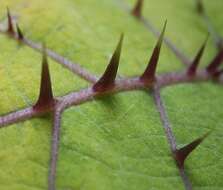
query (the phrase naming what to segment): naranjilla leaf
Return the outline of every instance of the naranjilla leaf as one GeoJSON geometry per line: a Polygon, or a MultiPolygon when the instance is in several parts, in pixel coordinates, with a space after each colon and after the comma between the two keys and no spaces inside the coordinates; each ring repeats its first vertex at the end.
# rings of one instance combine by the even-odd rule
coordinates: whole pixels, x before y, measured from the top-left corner
{"type": "Polygon", "coordinates": [[[202,13],[197,11],[196,0],[143,0],[63,0],[34,1],[2,0],[0,8],[0,152],[0,189],[9,190],[74,190],[78,189],[91,190],[171,190],[175,189],[180,190],[215,190],[222,189],[223,168],[222,115],[222,62],[223,57],[218,45],[223,31],[221,10],[223,3],[218,0],[210,1],[206,0],[200,1],[205,9],[202,13]],[[210,32],[206,46],[202,44],[210,32]],[[168,23],[164,25],[165,34],[161,32],[166,19],[168,23]],[[119,35],[123,34],[118,45],[119,35]]]}
{"type": "MultiPolygon", "coordinates": [[[[1,91],[0,95],[1,99],[0,104],[0,112],[1,114],[9,112],[25,106],[30,105],[38,100],[39,91],[42,56],[28,47],[20,45],[5,36],[0,35],[0,42],[6,46],[0,46],[0,51],[2,52],[0,56],[0,69],[1,91]]],[[[87,83],[63,68],[59,65],[54,62],[55,61],[50,60],[49,63],[51,74],[53,89],[56,96],[65,94],[71,91],[79,89],[85,87],[87,83]]]]}
{"type": "Polygon", "coordinates": [[[152,97],[148,97],[147,92],[128,92],[93,102],[69,109],[64,113],[62,123],[61,149],[59,154],[58,173],[58,180],[57,184],[59,189],[74,189],[78,188],[95,189],[127,189],[140,189],[145,190],[149,188],[160,189],[175,189],[183,189],[183,185],[176,169],[175,164],[171,156],[164,132],[159,121],[159,116],[154,105],[152,97]]]}
{"type": "Polygon", "coordinates": [[[191,76],[194,76],[196,73],[196,71],[203,55],[204,53],[205,48],[207,43],[208,37],[207,37],[205,41],[202,45],[195,57],[193,61],[191,63],[187,71],[187,74],[191,76]]]}
{"type": "Polygon", "coordinates": [[[193,141],[198,137],[202,137],[207,132],[212,132],[196,150],[190,155],[185,163],[185,165],[188,175],[191,176],[191,180],[195,189],[221,189],[223,185],[222,180],[223,176],[222,172],[223,164],[222,160],[223,152],[222,140],[223,130],[223,126],[221,118],[223,104],[221,100],[223,93],[221,86],[211,84],[210,82],[205,84],[181,85],[174,87],[169,87],[163,90],[162,94],[165,103],[169,118],[172,124],[172,128],[176,137],[176,140],[180,148],[193,141]]]}
{"type": "Polygon", "coordinates": [[[164,25],[164,27],[158,39],[156,46],[155,46],[152,54],[147,67],[142,75],[141,77],[140,75],[140,80],[144,82],[145,82],[149,81],[147,82],[153,81],[155,80],[156,70],[159,60],[161,48],[163,41],[165,31],[167,22],[167,20],[164,25]]]}
{"type": "Polygon", "coordinates": [[[118,70],[120,59],[122,46],[124,35],[122,34],[120,38],[120,40],[115,50],[107,67],[104,73],[99,80],[95,83],[93,87],[94,91],[96,91],[100,92],[108,90],[109,88],[113,88],[115,85],[115,81],[118,70]]]}

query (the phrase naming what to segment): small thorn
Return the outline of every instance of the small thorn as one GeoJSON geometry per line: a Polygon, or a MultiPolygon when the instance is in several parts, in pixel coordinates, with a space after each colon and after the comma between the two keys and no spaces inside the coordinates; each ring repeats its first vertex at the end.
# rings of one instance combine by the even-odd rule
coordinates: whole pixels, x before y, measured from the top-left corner
{"type": "Polygon", "coordinates": [[[131,13],[133,13],[131,14],[137,18],[141,18],[142,14],[142,12],[144,0],[137,0],[135,5],[131,13]]]}
{"type": "Polygon", "coordinates": [[[93,87],[94,91],[102,92],[114,87],[116,77],[119,64],[121,52],[124,35],[122,34],[120,38],[120,40],[114,53],[111,59],[109,64],[106,69],[106,70],[100,79],[95,83],[93,87]]]}
{"type": "Polygon", "coordinates": [[[221,49],[217,54],[212,61],[208,66],[206,69],[209,74],[214,74],[220,65],[223,60],[223,49],[221,49]]]}
{"type": "Polygon", "coordinates": [[[166,20],[163,28],[162,33],[161,33],[157,43],[153,51],[153,53],[151,57],[148,65],[145,71],[141,77],[140,78],[141,81],[145,83],[153,82],[155,79],[155,75],[158,62],[160,54],[160,52],[163,40],[166,27],[167,23],[167,21],[166,20]]]}
{"type": "Polygon", "coordinates": [[[189,76],[194,76],[196,73],[197,68],[200,62],[200,61],[205,49],[209,35],[208,35],[205,40],[205,41],[199,50],[195,58],[192,63],[189,67],[187,73],[189,76]]]}
{"type": "Polygon", "coordinates": [[[175,151],[175,158],[179,167],[182,168],[184,167],[184,163],[186,159],[190,154],[194,150],[203,142],[203,140],[211,133],[209,132],[202,136],[203,137],[198,138],[189,144],[175,151]]]}
{"type": "Polygon", "coordinates": [[[47,58],[46,49],[44,44],[43,46],[43,51],[42,66],[41,79],[40,90],[39,97],[37,102],[34,106],[34,109],[42,109],[47,107],[51,107],[53,105],[54,101],[53,95],[51,82],[50,75],[47,58]]]}
{"type": "Polygon", "coordinates": [[[196,0],[196,8],[199,14],[203,14],[204,13],[204,9],[203,2],[202,0],[196,0]]]}
{"type": "Polygon", "coordinates": [[[16,24],[16,26],[18,37],[19,40],[23,40],[24,38],[24,36],[18,24],[16,24]]]}
{"type": "Polygon", "coordinates": [[[10,35],[14,35],[15,33],[13,25],[12,19],[9,8],[7,6],[7,11],[8,23],[8,27],[7,31],[10,35]]]}
{"type": "Polygon", "coordinates": [[[217,46],[219,50],[223,49],[223,39],[221,37],[217,42],[217,46]]]}

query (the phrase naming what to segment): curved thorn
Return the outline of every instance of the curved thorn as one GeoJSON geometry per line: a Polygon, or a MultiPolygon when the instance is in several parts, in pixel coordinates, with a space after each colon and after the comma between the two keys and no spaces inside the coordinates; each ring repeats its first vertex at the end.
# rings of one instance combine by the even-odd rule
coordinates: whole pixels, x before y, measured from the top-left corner
{"type": "Polygon", "coordinates": [[[122,46],[124,35],[122,34],[120,38],[120,40],[114,53],[111,59],[109,64],[106,69],[106,70],[100,79],[94,84],[93,89],[95,91],[102,92],[107,90],[108,89],[113,88],[114,84],[115,84],[115,80],[117,73],[118,68],[120,59],[120,57],[122,46]]]}
{"type": "Polygon", "coordinates": [[[21,30],[18,24],[16,22],[16,26],[18,37],[19,40],[23,40],[24,38],[23,32],[21,30]]]}
{"type": "Polygon", "coordinates": [[[44,44],[43,46],[43,53],[42,64],[41,79],[40,90],[39,97],[37,102],[34,106],[33,108],[36,109],[43,109],[51,107],[53,105],[54,101],[53,95],[51,82],[50,75],[47,58],[46,49],[44,44]]]}
{"type": "Polygon", "coordinates": [[[209,132],[202,136],[203,137],[198,138],[189,144],[181,148],[176,150],[175,153],[175,159],[177,163],[180,168],[184,167],[184,163],[186,159],[192,152],[194,150],[200,145],[203,141],[211,132],[209,132]]]}
{"type": "Polygon", "coordinates": [[[8,27],[7,32],[12,35],[16,34],[15,33],[12,20],[11,14],[9,9],[7,6],[7,11],[8,23],[8,27]]]}
{"type": "Polygon", "coordinates": [[[217,54],[212,61],[206,68],[206,69],[209,74],[213,74],[215,73],[217,69],[220,65],[223,59],[223,49],[221,49],[217,54]]]}
{"type": "Polygon", "coordinates": [[[162,33],[161,33],[157,43],[153,51],[153,53],[151,57],[147,67],[143,74],[141,75],[140,80],[145,83],[153,82],[155,79],[155,75],[158,62],[160,54],[160,52],[163,40],[166,27],[167,23],[167,21],[166,20],[163,28],[162,33]]]}
{"type": "Polygon", "coordinates": [[[137,0],[135,5],[131,13],[133,13],[131,14],[137,18],[141,18],[142,14],[142,12],[144,0],[137,0]]]}
{"type": "Polygon", "coordinates": [[[200,62],[200,61],[205,49],[209,36],[209,34],[208,34],[203,44],[199,50],[196,56],[195,57],[195,58],[192,63],[189,67],[187,73],[189,76],[194,76],[196,73],[197,68],[200,62]]]}

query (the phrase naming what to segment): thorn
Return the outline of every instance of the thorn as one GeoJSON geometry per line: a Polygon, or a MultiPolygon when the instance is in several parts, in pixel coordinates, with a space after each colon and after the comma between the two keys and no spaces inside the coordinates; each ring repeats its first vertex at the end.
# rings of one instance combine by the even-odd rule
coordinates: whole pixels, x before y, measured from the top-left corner
{"type": "Polygon", "coordinates": [[[94,91],[102,92],[114,87],[116,75],[117,75],[118,66],[119,66],[120,57],[122,46],[124,35],[122,34],[120,38],[120,40],[114,53],[111,59],[109,64],[106,69],[106,70],[100,79],[95,83],[93,87],[94,91]]]}
{"type": "Polygon", "coordinates": [[[12,19],[9,8],[7,6],[7,11],[8,23],[8,27],[7,31],[10,35],[14,35],[15,33],[13,25],[12,19]]]}
{"type": "Polygon", "coordinates": [[[50,75],[47,58],[46,49],[44,44],[43,46],[43,53],[42,64],[41,79],[40,90],[39,97],[37,102],[34,106],[34,109],[42,109],[47,107],[51,107],[53,105],[54,101],[53,95],[51,82],[50,75]]]}
{"type": "Polygon", "coordinates": [[[166,27],[167,22],[166,20],[163,28],[162,33],[161,33],[157,43],[153,51],[153,53],[151,57],[148,65],[142,76],[140,78],[141,81],[145,83],[153,82],[155,79],[155,75],[158,62],[160,54],[161,47],[163,40],[166,27]]]}
{"type": "Polygon", "coordinates": [[[206,69],[209,74],[211,74],[215,73],[217,69],[220,65],[223,59],[223,49],[221,49],[217,54],[209,65],[206,69]]]}
{"type": "Polygon", "coordinates": [[[223,49],[223,39],[221,37],[217,42],[217,46],[219,50],[223,49]]]}
{"type": "Polygon", "coordinates": [[[203,14],[204,13],[204,9],[203,2],[202,0],[196,0],[196,8],[199,14],[203,14]]]}
{"type": "Polygon", "coordinates": [[[223,74],[223,69],[222,69],[218,71],[217,70],[214,74],[213,72],[213,76],[216,80],[217,79],[223,74]]]}
{"type": "Polygon", "coordinates": [[[192,63],[189,67],[187,73],[189,76],[194,76],[196,73],[197,68],[200,62],[200,61],[205,49],[209,35],[208,33],[208,35],[205,40],[205,41],[199,50],[195,58],[192,63]]]}
{"type": "Polygon", "coordinates": [[[195,150],[203,141],[211,132],[209,132],[202,136],[203,137],[198,138],[189,144],[181,148],[176,150],[175,153],[175,158],[179,167],[182,168],[184,167],[184,163],[186,159],[194,149],[195,150]]]}
{"type": "Polygon", "coordinates": [[[19,40],[23,40],[24,38],[24,36],[18,24],[16,24],[16,26],[18,37],[19,40]]]}
{"type": "Polygon", "coordinates": [[[133,13],[131,14],[137,18],[141,18],[142,14],[142,12],[144,0],[137,0],[135,5],[131,13],[133,13]]]}

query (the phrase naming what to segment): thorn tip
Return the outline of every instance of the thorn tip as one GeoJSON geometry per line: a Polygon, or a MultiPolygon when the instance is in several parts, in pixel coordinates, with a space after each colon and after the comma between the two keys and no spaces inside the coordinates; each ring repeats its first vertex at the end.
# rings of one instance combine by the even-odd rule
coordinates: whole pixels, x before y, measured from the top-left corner
{"type": "Polygon", "coordinates": [[[8,7],[7,8],[7,13],[8,23],[8,27],[7,31],[10,35],[14,35],[15,33],[13,25],[12,17],[10,11],[8,7]]]}
{"type": "Polygon", "coordinates": [[[131,14],[137,18],[141,18],[142,16],[142,12],[144,0],[137,0],[135,5],[132,11],[131,10],[131,14]]]}
{"type": "Polygon", "coordinates": [[[34,105],[34,109],[42,109],[51,107],[53,105],[54,101],[53,95],[51,82],[50,75],[47,58],[46,48],[44,44],[43,45],[43,53],[42,64],[41,79],[40,88],[39,97],[36,104],[34,105]]]}
{"type": "Polygon", "coordinates": [[[23,32],[21,30],[18,24],[16,22],[16,26],[18,37],[19,40],[23,40],[24,38],[23,32]]]}
{"type": "Polygon", "coordinates": [[[223,60],[223,49],[219,50],[219,51],[211,62],[206,68],[207,72],[212,75],[215,73],[222,62],[223,60]]]}
{"type": "Polygon", "coordinates": [[[196,149],[211,132],[209,132],[207,133],[201,137],[196,139],[192,142],[181,148],[176,150],[175,153],[175,159],[179,167],[182,168],[184,167],[184,163],[186,159],[192,152],[192,151],[196,149]]]}
{"type": "Polygon", "coordinates": [[[123,42],[124,34],[121,34],[121,36],[118,44],[114,53],[111,58],[110,62],[101,78],[94,84],[93,89],[94,91],[103,92],[114,87],[115,83],[115,79],[116,77],[119,64],[121,52],[123,42]]]}
{"type": "Polygon", "coordinates": [[[189,67],[187,71],[187,74],[190,76],[194,76],[196,74],[197,68],[199,64],[205,49],[209,36],[209,34],[208,34],[204,42],[199,50],[196,55],[193,61],[189,67]]]}
{"type": "Polygon", "coordinates": [[[145,83],[150,83],[155,81],[155,75],[159,58],[160,54],[160,52],[164,36],[165,30],[166,30],[167,20],[166,20],[162,31],[160,35],[156,45],[153,51],[152,55],[150,59],[147,67],[143,74],[141,75],[140,80],[145,83]]]}

